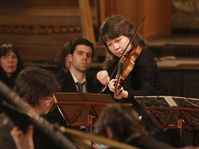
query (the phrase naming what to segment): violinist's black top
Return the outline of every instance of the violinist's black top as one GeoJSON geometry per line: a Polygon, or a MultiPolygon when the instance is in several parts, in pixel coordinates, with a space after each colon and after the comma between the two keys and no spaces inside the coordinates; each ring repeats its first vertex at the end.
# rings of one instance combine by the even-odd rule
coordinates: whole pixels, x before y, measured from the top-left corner
{"type": "MultiPolygon", "coordinates": [[[[147,48],[143,49],[140,55],[135,62],[135,65],[133,69],[129,74],[128,76],[122,84],[123,88],[128,91],[128,99],[132,100],[134,96],[139,96],[166,95],[166,90],[162,82],[161,81],[159,71],[156,63],[153,57],[153,56],[152,52],[148,49],[147,48]]],[[[113,72],[113,64],[112,66],[108,68],[109,75],[111,75],[111,72],[113,72]]],[[[106,91],[106,93],[111,93],[108,91],[106,91]]]]}

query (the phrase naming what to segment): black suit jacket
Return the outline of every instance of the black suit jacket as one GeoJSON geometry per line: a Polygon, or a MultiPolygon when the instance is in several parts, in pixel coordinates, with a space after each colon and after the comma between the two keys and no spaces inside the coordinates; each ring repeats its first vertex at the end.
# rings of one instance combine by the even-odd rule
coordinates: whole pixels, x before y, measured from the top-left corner
{"type": "MultiPolygon", "coordinates": [[[[69,72],[71,71],[60,70],[62,71],[59,71],[56,77],[60,85],[60,91],[67,92],[77,92],[76,86],[73,78],[71,73],[69,72]]],[[[86,84],[87,92],[90,93],[97,93],[98,91],[98,90],[95,83],[96,83],[96,79],[95,77],[88,74],[86,74],[86,84]]]]}

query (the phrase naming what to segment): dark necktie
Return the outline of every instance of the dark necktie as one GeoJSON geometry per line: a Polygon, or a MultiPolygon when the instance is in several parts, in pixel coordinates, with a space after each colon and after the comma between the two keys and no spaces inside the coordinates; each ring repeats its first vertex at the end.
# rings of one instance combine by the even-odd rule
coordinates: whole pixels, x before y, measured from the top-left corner
{"type": "Polygon", "coordinates": [[[83,87],[84,83],[80,83],[78,82],[76,83],[77,87],[77,91],[79,92],[83,92],[83,87]]]}

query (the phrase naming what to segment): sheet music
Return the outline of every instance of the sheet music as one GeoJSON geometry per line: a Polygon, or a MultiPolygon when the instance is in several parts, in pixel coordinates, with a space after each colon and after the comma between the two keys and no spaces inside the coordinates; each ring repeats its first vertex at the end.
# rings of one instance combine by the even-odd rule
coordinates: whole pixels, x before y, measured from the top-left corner
{"type": "Polygon", "coordinates": [[[178,106],[174,101],[171,96],[164,96],[164,98],[168,104],[172,107],[177,107],[178,106]]]}

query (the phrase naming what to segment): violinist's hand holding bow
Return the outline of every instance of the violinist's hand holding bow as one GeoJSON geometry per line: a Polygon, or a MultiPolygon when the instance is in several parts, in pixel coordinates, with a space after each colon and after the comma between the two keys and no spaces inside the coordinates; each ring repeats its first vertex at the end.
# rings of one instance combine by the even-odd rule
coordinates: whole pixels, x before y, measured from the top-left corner
{"type": "Polygon", "coordinates": [[[113,79],[109,82],[108,86],[111,92],[112,91],[114,93],[114,97],[117,99],[126,98],[128,97],[128,91],[124,90],[124,89],[119,83],[118,87],[117,91],[118,91],[116,94],[116,86],[115,88],[116,84],[115,86],[117,79],[113,79]]]}

